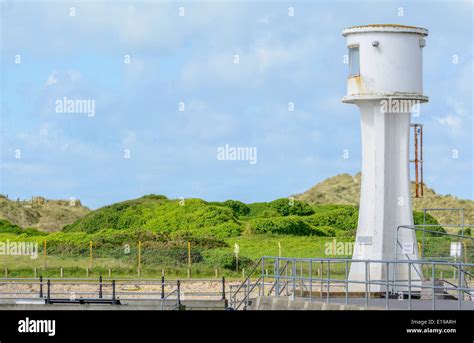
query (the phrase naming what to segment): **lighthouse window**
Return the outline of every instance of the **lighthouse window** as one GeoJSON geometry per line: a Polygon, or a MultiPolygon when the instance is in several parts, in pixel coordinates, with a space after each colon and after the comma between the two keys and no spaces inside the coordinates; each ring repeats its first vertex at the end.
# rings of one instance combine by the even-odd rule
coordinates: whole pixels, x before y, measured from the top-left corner
{"type": "Polygon", "coordinates": [[[357,46],[355,47],[349,47],[349,76],[355,76],[360,74],[360,68],[359,51],[359,47],[357,46]]]}

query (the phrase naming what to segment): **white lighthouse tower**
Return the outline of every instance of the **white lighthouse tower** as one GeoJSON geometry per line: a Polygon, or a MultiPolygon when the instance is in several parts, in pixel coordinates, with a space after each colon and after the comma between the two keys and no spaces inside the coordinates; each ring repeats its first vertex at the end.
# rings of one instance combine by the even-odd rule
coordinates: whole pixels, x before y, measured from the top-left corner
{"type": "MultiPolygon", "coordinates": [[[[414,107],[429,100],[423,95],[422,78],[422,53],[428,31],[422,28],[389,24],[358,26],[345,29],[342,34],[347,38],[350,70],[347,82],[347,94],[342,98],[343,102],[357,105],[360,111],[362,142],[362,178],[358,226],[353,260],[418,260],[418,254],[415,234],[413,230],[400,229],[397,242],[397,226],[402,225],[413,225],[413,219],[410,186],[409,159],[409,141],[411,112],[414,107]]],[[[393,269],[393,264],[371,263],[369,268],[363,262],[352,262],[349,275],[349,281],[384,281],[396,279],[397,283],[403,283],[410,277],[412,285],[422,281],[419,265],[413,264],[411,272],[405,263],[393,269]]],[[[350,292],[363,291],[365,284],[349,283],[350,292]]],[[[373,284],[369,287],[372,292],[384,291],[386,286],[373,284]]],[[[404,290],[398,286],[395,291],[404,290]]]]}

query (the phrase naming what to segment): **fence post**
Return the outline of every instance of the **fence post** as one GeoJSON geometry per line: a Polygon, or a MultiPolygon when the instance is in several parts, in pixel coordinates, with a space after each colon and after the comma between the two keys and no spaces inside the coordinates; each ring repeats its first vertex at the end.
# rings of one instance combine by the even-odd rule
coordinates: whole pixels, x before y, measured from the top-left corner
{"type": "Polygon", "coordinates": [[[141,261],[141,241],[138,241],[138,274],[140,277],[141,261]]]}
{"type": "Polygon", "coordinates": [[[44,240],[43,245],[43,249],[44,263],[44,267],[46,270],[47,264],[47,242],[48,241],[44,240]]]}
{"type": "Polygon", "coordinates": [[[43,298],[43,279],[42,275],[40,275],[39,280],[40,286],[40,290],[39,297],[42,298],[43,298]]]}
{"type": "Polygon", "coordinates": [[[51,286],[50,279],[48,279],[47,284],[47,303],[50,303],[50,288],[51,286]]]}
{"type": "Polygon", "coordinates": [[[164,275],[162,275],[161,280],[161,299],[164,299],[165,295],[165,279],[164,275]]]}
{"type": "Polygon", "coordinates": [[[102,277],[100,274],[99,279],[99,298],[102,298],[102,277]]]}
{"type": "Polygon", "coordinates": [[[113,304],[115,304],[116,293],[115,290],[116,292],[115,287],[115,280],[112,280],[112,296],[113,304]]]}
{"type": "Polygon", "coordinates": [[[187,247],[188,263],[188,269],[192,268],[191,267],[191,244],[189,240],[187,243],[187,247]]]}
{"type": "Polygon", "coordinates": [[[180,295],[181,289],[180,285],[181,286],[180,280],[177,280],[177,298],[178,310],[181,310],[181,300],[180,295]]]}
{"type": "Polygon", "coordinates": [[[92,240],[90,240],[89,251],[90,249],[89,253],[90,251],[90,265],[92,269],[93,266],[93,252],[92,254],[93,249],[93,245],[92,240]]]}
{"type": "Polygon", "coordinates": [[[63,278],[64,276],[63,269],[61,266],[60,271],[60,277],[63,278]]]}
{"type": "Polygon", "coordinates": [[[5,278],[8,278],[8,269],[6,266],[4,270],[5,274],[5,278]]]}
{"type": "Polygon", "coordinates": [[[36,279],[37,275],[37,269],[35,266],[34,271],[34,276],[36,279]]]}
{"type": "Polygon", "coordinates": [[[225,286],[225,278],[223,275],[222,280],[222,300],[225,300],[226,299],[225,286]]]}

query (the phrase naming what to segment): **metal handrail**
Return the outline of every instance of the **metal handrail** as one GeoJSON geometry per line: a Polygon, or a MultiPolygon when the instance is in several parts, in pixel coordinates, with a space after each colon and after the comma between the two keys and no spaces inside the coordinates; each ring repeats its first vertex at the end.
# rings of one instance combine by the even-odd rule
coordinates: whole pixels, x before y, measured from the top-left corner
{"type": "Polygon", "coordinates": [[[255,283],[253,283],[251,288],[249,289],[250,284],[249,286],[248,284],[246,288],[244,288],[246,291],[246,295],[235,308],[235,310],[238,310],[243,303],[246,302],[247,302],[247,306],[248,304],[249,298],[251,293],[259,283],[262,279],[262,275],[261,277],[259,277],[255,283]]]}
{"type": "Polygon", "coordinates": [[[264,260],[264,256],[263,258],[262,256],[254,266],[248,275],[237,289],[234,293],[234,296],[238,293],[243,286],[249,282],[250,278],[256,270],[264,260]]]}
{"type": "MultiPolygon", "coordinates": [[[[462,309],[462,303],[466,302],[465,294],[469,294],[468,301],[474,300],[472,296],[474,288],[470,287],[467,279],[462,280],[459,276],[459,285],[449,283],[437,286],[434,282],[426,285],[420,278],[413,279],[408,274],[408,280],[396,279],[391,279],[387,278],[383,280],[376,279],[356,280],[347,280],[347,272],[344,280],[328,276],[313,277],[310,269],[309,277],[303,276],[303,267],[300,275],[293,273],[290,275],[281,275],[281,269],[275,269],[273,274],[268,274],[264,272],[264,266],[262,265],[262,276],[278,279],[272,285],[269,295],[271,295],[277,281],[285,285],[281,290],[283,291],[287,286],[293,285],[293,295],[297,291],[297,287],[302,290],[307,289],[306,284],[316,282],[330,286],[342,285],[345,293],[345,300],[347,305],[348,297],[349,284],[354,284],[365,285],[365,302],[367,307],[372,293],[370,285],[377,286],[377,292],[386,299],[386,309],[390,308],[390,294],[395,295],[394,290],[402,290],[403,294],[408,295],[408,309],[412,309],[412,294],[419,298],[425,290],[432,290],[433,298],[433,310],[436,309],[436,296],[437,290],[442,290],[445,295],[448,292],[457,292],[457,297],[458,309],[462,309]]],[[[415,264],[426,265],[431,265],[433,269],[432,276],[434,278],[436,267],[454,267],[462,269],[469,268],[474,268],[474,264],[470,263],[456,262],[416,260],[360,260],[345,258],[291,258],[264,256],[260,261],[270,260],[277,266],[289,261],[305,263],[306,261],[310,265],[315,262],[324,262],[328,263],[328,270],[331,263],[334,265],[346,264],[346,269],[349,262],[363,262],[369,265],[380,263],[386,265],[389,271],[390,264],[395,265],[403,264],[408,265],[410,270],[415,264]]],[[[240,309],[242,304],[249,301],[253,290],[260,285],[261,277],[250,288],[248,285],[248,280],[240,285],[239,290],[247,285],[245,296],[234,309],[240,309]]],[[[327,289],[326,301],[329,302],[330,296],[330,288],[327,289]]],[[[282,292],[276,292],[275,296],[280,296],[282,292]]],[[[308,300],[312,301],[311,293],[308,300]]]]}
{"type": "MultiPolygon", "coordinates": [[[[288,259],[285,264],[281,271],[282,273],[285,272],[286,269],[290,261],[288,259]]],[[[269,292],[267,293],[270,294],[271,294],[277,283],[277,281],[275,281],[272,286],[269,292]]],[[[284,291],[282,290],[278,293],[281,294],[281,291],[284,291]]]]}

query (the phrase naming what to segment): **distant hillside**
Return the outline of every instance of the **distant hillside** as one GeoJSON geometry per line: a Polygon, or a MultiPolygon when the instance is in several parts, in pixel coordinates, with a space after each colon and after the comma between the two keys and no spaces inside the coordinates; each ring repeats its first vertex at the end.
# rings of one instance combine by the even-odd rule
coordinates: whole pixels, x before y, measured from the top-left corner
{"type": "Polygon", "coordinates": [[[9,200],[5,195],[0,195],[0,218],[8,220],[11,223],[23,227],[37,228],[42,231],[51,232],[60,230],[65,226],[74,222],[85,215],[91,211],[86,207],[82,206],[79,200],[70,201],[64,200],[49,200],[42,197],[35,197],[30,200],[9,200]]]}
{"type": "MultiPolygon", "coordinates": [[[[295,195],[295,199],[305,201],[311,204],[341,204],[358,206],[360,193],[361,176],[360,172],[354,176],[344,173],[327,179],[319,183],[304,193],[295,195]]],[[[474,224],[474,201],[470,200],[463,200],[450,195],[439,195],[432,189],[428,188],[425,183],[423,198],[413,198],[413,202],[414,210],[421,211],[425,208],[465,208],[465,224],[474,224]]],[[[460,214],[447,211],[429,211],[440,223],[447,224],[460,224],[460,214]]],[[[412,183],[412,191],[414,195],[414,183],[412,183]]]]}

